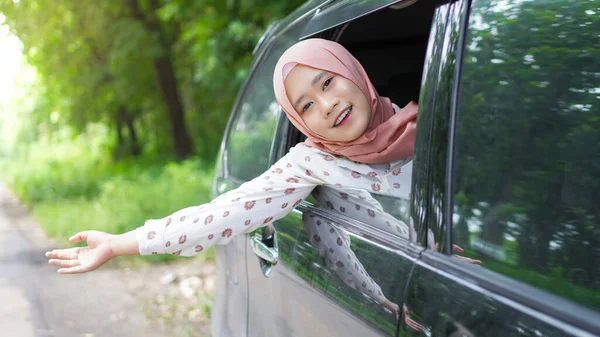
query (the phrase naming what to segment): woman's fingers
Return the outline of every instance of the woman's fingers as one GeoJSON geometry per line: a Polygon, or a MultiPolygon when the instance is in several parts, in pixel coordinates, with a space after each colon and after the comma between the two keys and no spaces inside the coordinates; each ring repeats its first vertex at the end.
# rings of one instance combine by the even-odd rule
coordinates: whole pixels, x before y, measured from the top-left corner
{"type": "Polygon", "coordinates": [[[469,262],[473,264],[480,265],[482,264],[482,261],[480,260],[469,259],[471,260],[469,262]]]}
{"type": "Polygon", "coordinates": [[[82,267],[84,266],[78,265],[80,266],[76,266],[68,268],[62,268],[58,270],[58,273],[61,274],[75,274],[87,272],[86,268],[82,267]]]}
{"type": "Polygon", "coordinates": [[[78,266],[80,265],[80,262],[77,260],[64,260],[54,259],[50,259],[49,262],[51,265],[63,268],[68,268],[78,266]]]}
{"type": "Polygon", "coordinates": [[[472,264],[479,265],[483,264],[481,260],[475,260],[470,258],[457,255],[455,255],[456,257],[461,259],[472,264]]]}
{"type": "MultiPolygon", "coordinates": [[[[481,265],[483,261],[479,260],[476,260],[458,255],[453,255],[456,256],[456,257],[475,265],[481,265]]],[[[464,249],[459,246],[455,244],[452,245],[453,249],[454,254],[455,253],[459,253],[464,252],[464,249]]],[[[436,243],[433,249],[436,251],[438,251],[440,247],[439,243],[436,243]]]]}
{"type": "Polygon", "coordinates": [[[89,232],[87,231],[83,231],[85,232],[80,232],[76,234],[69,238],[69,241],[75,243],[83,241],[87,241],[87,239],[89,232]]]}
{"type": "Polygon", "coordinates": [[[424,330],[424,326],[411,319],[410,317],[406,317],[405,320],[405,322],[407,325],[408,326],[414,330],[419,332],[423,332],[424,330]]]}
{"type": "Polygon", "coordinates": [[[455,244],[453,244],[453,251],[456,252],[461,253],[459,252],[464,252],[464,249],[463,249],[459,246],[455,244]]]}
{"type": "Polygon", "coordinates": [[[56,259],[77,259],[80,249],[81,248],[77,247],[75,248],[63,249],[46,252],[46,257],[56,259]]]}
{"type": "Polygon", "coordinates": [[[55,253],[59,252],[72,253],[79,253],[79,252],[81,249],[81,247],[72,247],[74,248],[56,249],[55,249],[46,253],[55,253]]]}

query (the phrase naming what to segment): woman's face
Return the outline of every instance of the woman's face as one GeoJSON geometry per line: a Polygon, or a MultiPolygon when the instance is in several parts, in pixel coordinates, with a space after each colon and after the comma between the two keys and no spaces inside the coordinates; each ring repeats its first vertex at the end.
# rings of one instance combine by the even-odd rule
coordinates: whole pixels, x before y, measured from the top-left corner
{"type": "Polygon", "coordinates": [[[342,142],[352,141],[360,137],[366,130],[370,120],[372,111],[370,102],[364,93],[350,80],[337,74],[322,70],[298,64],[290,72],[284,82],[288,98],[298,113],[311,131],[328,140],[342,142]]]}

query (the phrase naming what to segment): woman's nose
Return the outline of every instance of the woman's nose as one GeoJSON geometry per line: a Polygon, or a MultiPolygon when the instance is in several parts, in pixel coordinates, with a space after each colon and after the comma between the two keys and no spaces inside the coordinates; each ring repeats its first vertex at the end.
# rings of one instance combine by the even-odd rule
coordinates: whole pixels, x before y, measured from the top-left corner
{"type": "Polygon", "coordinates": [[[328,116],[332,114],[335,109],[335,108],[339,103],[339,98],[335,97],[323,97],[321,100],[321,112],[323,116],[323,118],[327,118],[328,116]]]}

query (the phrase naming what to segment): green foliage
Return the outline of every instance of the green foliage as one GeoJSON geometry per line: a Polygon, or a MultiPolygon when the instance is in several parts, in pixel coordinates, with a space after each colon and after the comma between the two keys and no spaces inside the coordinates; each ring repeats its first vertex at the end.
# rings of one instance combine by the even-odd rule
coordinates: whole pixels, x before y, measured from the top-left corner
{"type": "MultiPolygon", "coordinates": [[[[66,238],[79,231],[94,229],[114,233],[122,233],[133,229],[143,224],[146,219],[163,217],[181,208],[204,203],[210,200],[210,188],[213,175],[211,162],[207,163],[195,158],[178,163],[171,162],[164,165],[151,157],[113,163],[108,155],[101,152],[94,154],[93,148],[80,137],[78,142],[68,142],[43,146],[39,144],[33,148],[28,157],[19,160],[1,161],[0,166],[2,174],[0,178],[33,210],[33,215],[40,223],[48,235],[60,238],[68,245],[66,238]]],[[[155,256],[152,260],[164,260],[170,258],[163,256],[155,256]]],[[[212,253],[202,254],[209,258],[212,253]]]]}
{"type": "Polygon", "coordinates": [[[6,17],[3,22],[21,42],[23,54],[33,75],[19,79],[18,100],[1,107],[0,178],[27,204],[50,236],[65,238],[77,231],[95,229],[116,233],[127,231],[143,224],[146,218],[165,216],[179,209],[208,201],[213,159],[217,152],[233,101],[250,65],[254,46],[268,25],[290,12],[305,0],[270,1],[266,0],[179,0],[95,2],[71,0],[17,1],[0,0],[0,13],[6,17]],[[180,163],[169,162],[188,156],[193,147],[197,156],[180,163]]]}
{"type": "Polygon", "coordinates": [[[195,144],[198,153],[209,157],[216,154],[217,147],[212,144],[220,140],[227,119],[223,117],[228,115],[237,92],[247,73],[252,57],[251,52],[268,25],[305,1],[288,1],[218,1],[220,0],[193,2],[192,6],[175,14],[173,7],[182,8],[190,1],[180,0],[169,2],[169,9],[164,8],[163,17],[170,22],[181,20],[187,23],[181,27],[181,36],[176,46],[178,61],[184,68],[193,70],[180,73],[180,79],[185,85],[185,91],[188,114],[187,119],[193,126],[190,131],[196,140],[195,144]]]}
{"type": "Polygon", "coordinates": [[[42,131],[48,133],[66,125],[83,134],[90,123],[102,123],[112,129],[114,151],[120,156],[139,153],[138,148],[147,151],[167,152],[173,144],[175,155],[179,158],[189,150],[180,148],[188,141],[188,133],[195,141],[196,154],[209,159],[215,155],[236,93],[245,76],[252,57],[251,52],[268,24],[285,15],[304,1],[237,0],[233,1],[207,0],[200,1],[178,0],[147,1],[137,0],[86,3],[73,0],[24,1],[0,0],[0,12],[6,16],[5,24],[23,42],[23,51],[38,73],[39,101],[32,117],[27,119],[30,127],[35,128],[40,124],[53,126],[42,131]]]}
{"type": "Polygon", "coordinates": [[[229,166],[229,171],[232,176],[244,180],[251,180],[267,169],[269,158],[261,154],[269,153],[273,141],[273,137],[275,126],[274,120],[256,123],[251,130],[243,130],[240,132],[232,131],[229,139],[228,150],[228,154],[231,158],[235,158],[235,165],[229,166]]]}

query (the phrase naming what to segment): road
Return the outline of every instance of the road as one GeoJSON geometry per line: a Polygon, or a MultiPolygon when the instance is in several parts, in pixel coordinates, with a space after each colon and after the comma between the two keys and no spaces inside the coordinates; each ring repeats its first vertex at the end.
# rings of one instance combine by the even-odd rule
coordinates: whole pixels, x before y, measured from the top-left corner
{"type": "Polygon", "coordinates": [[[134,336],[163,337],[151,325],[139,304],[127,288],[120,271],[109,268],[102,268],[90,274],[78,275],[60,275],[56,273],[56,268],[47,264],[44,252],[53,245],[45,238],[39,226],[32,220],[10,192],[0,182],[0,331],[2,336],[37,337],[49,336],[64,337],[109,337],[134,336]]]}

